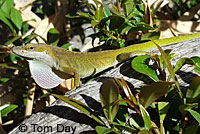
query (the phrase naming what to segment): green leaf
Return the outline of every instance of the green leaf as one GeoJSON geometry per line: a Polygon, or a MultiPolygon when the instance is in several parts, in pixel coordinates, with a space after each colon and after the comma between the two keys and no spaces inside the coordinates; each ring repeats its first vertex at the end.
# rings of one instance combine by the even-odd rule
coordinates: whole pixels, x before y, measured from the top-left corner
{"type": "Polygon", "coordinates": [[[0,63],[0,67],[5,68],[17,70],[22,69],[20,70],[24,70],[24,68],[19,66],[14,65],[10,65],[6,63],[0,63]]]}
{"type": "Polygon", "coordinates": [[[117,114],[119,107],[119,103],[117,102],[119,95],[119,89],[117,87],[116,82],[115,84],[114,80],[109,80],[102,84],[102,86],[100,88],[100,95],[101,103],[104,113],[106,117],[110,122],[111,123],[112,123],[114,119],[117,114]]]}
{"type": "Polygon", "coordinates": [[[23,21],[22,22],[22,17],[20,11],[16,10],[18,9],[12,8],[11,9],[11,15],[10,13],[11,20],[15,26],[16,26],[18,30],[21,30],[23,21]]]}
{"type": "Polygon", "coordinates": [[[185,116],[187,112],[187,110],[191,109],[196,108],[198,107],[198,103],[193,103],[191,104],[183,104],[179,106],[179,110],[181,113],[183,118],[184,116],[185,118],[185,116]]]}
{"type": "Polygon", "coordinates": [[[67,43],[61,46],[61,48],[63,48],[67,49],[72,45],[69,43],[67,43]]]}
{"type": "MultiPolygon", "coordinates": [[[[135,31],[143,31],[154,30],[154,28],[149,25],[144,23],[145,22],[141,22],[134,24],[137,26],[132,25],[132,29],[130,30],[135,31]]],[[[130,24],[132,23],[125,23],[128,24],[130,27],[131,25],[130,24]]]]}
{"type": "Polygon", "coordinates": [[[0,78],[0,82],[6,83],[10,78],[0,78]]]}
{"type": "Polygon", "coordinates": [[[92,20],[91,23],[93,30],[97,24],[98,24],[100,23],[95,20],[92,20]]]}
{"type": "Polygon", "coordinates": [[[53,28],[49,29],[49,30],[47,34],[47,40],[50,45],[55,46],[58,44],[60,38],[60,34],[58,30],[54,28],[53,28]]]}
{"type": "Polygon", "coordinates": [[[136,106],[137,104],[137,102],[135,97],[132,93],[131,90],[125,80],[122,78],[121,81],[118,79],[114,77],[114,78],[117,83],[121,88],[125,94],[128,99],[129,100],[135,104],[136,106]]]}
{"type": "Polygon", "coordinates": [[[170,104],[168,103],[170,102],[158,102],[158,110],[160,118],[160,121],[163,122],[166,116],[169,109],[170,104]]]}
{"type": "MultiPolygon", "coordinates": [[[[114,121],[114,122],[118,122],[119,124],[124,125],[126,124],[127,118],[129,113],[128,112],[128,104],[126,102],[120,101],[119,102],[119,109],[114,121]]],[[[119,96],[119,99],[122,100],[122,98],[123,97],[119,96]]]]}
{"type": "Polygon", "coordinates": [[[195,62],[196,66],[200,68],[200,57],[195,56],[190,58],[195,62]]]}
{"type": "Polygon", "coordinates": [[[1,110],[1,117],[7,116],[7,114],[8,114],[18,107],[17,105],[10,105],[1,110]]]}
{"type": "Polygon", "coordinates": [[[129,13],[128,18],[131,18],[128,20],[133,19],[137,22],[142,22],[143,20],[144,15],[143,12],[139,11],[141,9],[138,10],[137,8],[133,8],[133,10],[129,13]]]}
{"type": "Polygon", "coordinates": [[[157,43],[152,40],[155,45],[156,45],[160,52],[164,62],[169,72],[170,76],[171,79],[172,77],[173,81],[177,82],[175,83],[180,97],[182,101],[183,95],[180,88],[179,84],[175,77],[175,73],[173,68],[167,55],[157,43]]]}
{"type": "Polygon", "coordinates": [[[160,52],[164,62],[165,63],[168,70],[171,76],[171,79],[172,77],[175,82],[175,73],[173,68],[168,58],[167,54],[163,51],[161,47],[153,41],[155,45],[156,45],[160,52]]]}
{"type": "Polygon", "coordinates": [[[110,19],[110,25],[109,26],[110,30],[113,30],[118,28],[124,23],[125,19],[123,17],[115,15],[113,15],[106,18],[110,19]],[[116,24],[116,22],[117,22],[117,23],[116,24]]]}
{"type": "Polygon", "coordinates": [[[189,89],[188,89],[186,94],[187,102],[188,103],[198,102],[200,98],[200,76],[197,76],[193,78],[190,84],[189,89]]]}
{"type": "Polygon", "coordinates": [[[16,33],[15,30],[10,22],[5,16],[5,12],[4,11],[0,9],[0,20],[6,24],[10,29],[13,33],[16,33]]]}
{"type": "Polygon", "coordinates": [[[131,63],[133,69],[138,72],[144,74],[148,76],[153,80],[155,81],[159,81],[159,77],[158,79],[156,72],[149,67],[146,63],[146,61],[150,59],[150,56],[146,55],[143,55],[139,56],[133,59],[131,63]]]}
{"type": "Polygon", "coordinates": [[[77,12],[77,14],[81,17],[88,18],[86,19],[93,20],[94,18],[94,17],[88,13],[81,12],[77,12]]]}
{"type": "Polygon", "coordinates": [[[107,6],[103,4],[104,12],[104,17],[107,17],[112,15],[111,11],[110,10],[107,6]]]}
{"type": "Polygon", "coordinates": [[[118,45],[119,43],[120,48],[124,48],[125,46],[125,40],[121,39],[123,40],[117,40],[118,45]]]}
{"type": "Polygon", "coordinates": [[[13,37],[7,41],[4,45],[7,46],[11,44],[22,37],[23,36],[15,36],[13,37]]]}
{"type": "Polygon", "coordinates": [[[200,68],[196,66],[194,69],[195,72],[200,74],[200,68]]]}
{"type": "Polygon", "coordinates": [[[123,8],[125,9],[125,13],[128,18],[134,8],[134,1],[132,0],[126,0],[123,4],[123,8]]]}
{"type": "Polygon", "coordinates": [[[200,123],[200,114],[197,112],[191,109],[186,110],[191,113],[190,114],[198,121],[199,125],[200,123]]]}
{"type": "Polygon", "coordinates": [[[122,130],[133,133],[136,133],[140,131],[136,129],[135,128],[123,125],[119,124],[118,124],[114,122],[114,126],[119,129],[122,130]]]}
{"type": "Polygon", "coordinates": [[[193,57],[190,58],[195,62],[196,67],[195,65],[194,71],[198,73],[200,73],[200,57],[195,56],[193,57]]]}
{"type": "Polygon", "coordinates": [[[140,127],[136,121],[132,118],[130,118],[130,126],[132,126],[138,128],[140,127]]]}
{"type": "Polygon", "coordinates": [[[145,125],[145,129],[146,127],[149,131],[151,128],[151,120],[149,114],[146,110],[142,105],[139,105],[140,111],[142,115],[143,120],[145,125]]]}
{"type": "Polygon", "coordinates": [[[107,128],[103,126],[96,126],[95,129],[97,133],[98,134],[108,134],[112,132],[113,132],[113,128],[107,128]]]}
{"type": "Polygon", "coordinates": [[[72,106],[76,108],[85,114],[91,117],[95,120],[102,125],[106,125],[105,124],[99,117],[95,115],[93,111],[83,103],[74,99],[61,95],[54,94],[50,94],[61,100],[72,106]]]}
{"type": "Polygon", "coordinates": [[[128,26],[124,23],[118,28],[118,32],[122,35],[128,32],[132,27],[128,26]]]}
{"type": "Polygon", "coordinates": [[[17,59],[23,60],[23,58],[15,54],[10,54],[9,57],[10,55],[10,60],[13,62],[19,60],[17,59]]]}
{"type": "Polygon", "coordinates": [[[146,108],[150,106],[153,102],[159,98],[164,95],[168,92],[169,88],[172,84],[175,84],[172,82],[168,82],[161,81],[154,83],[148,86],[145,86],[141,88],[140,97],[140,104],[146,108]]]}
{"type": "Polygon", "coordinates": [[[104,16],[104,11],[102,3],[96,0],[93,1],[97,4],[96,5],[95,17],[97,20],[101,20],[104,16]]]}
{"type": "MultiPolygon", "coordinates": [[[[110,10],[107,6],[103,4],[104,10],[104,18],[106,18],[112,15],[111,11],[110,10]]],[[[110,31],[109,30],[110,20],[108,21],[106,21],[106,30],[110,31]]]]}
{"type": "Polygon", "coordinates": [[[156,32],[149,32],[143,35],[141,39],[141,41],[144,40],[158,40],[160,36],[160,32],[158,31],[156,32]]]}
{"type": "Polygon", "coordinates": [[[2,9],[8,16],[10,13],[11,8],[15,5],[14,4],[13,0],[3,0],[5,1],[1,4],[3,5],[0,5],[0,9],[2,9]]]}
{"type": "Polygon", "coordinates": [[[199,126],[195,125],[191,125],[193,126],[190,126],[186,128],[183,129],[183,134],[196,134],[197,132],[196,131],[198,130],[199,126]]]}
{"type": "Polygon", "coordinates": [[[179,59],[176,63],[176,64],[174,68],[174,72],[178,72],[176,71],[180,70],[180,68],[186,64],[194,65],[195,64],[193,60],[189,58],[183,58],[179,59]]]}

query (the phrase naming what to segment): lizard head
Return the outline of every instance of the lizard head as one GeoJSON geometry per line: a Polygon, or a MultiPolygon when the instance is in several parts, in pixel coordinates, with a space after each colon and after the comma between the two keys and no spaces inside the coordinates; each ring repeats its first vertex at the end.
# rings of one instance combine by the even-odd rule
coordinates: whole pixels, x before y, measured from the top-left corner
{"type": "Polygon", "coordinates": [[[43,88],[47,88],[46,89],[55,87],[59,85],[64,79],[61,78],[56,74],[52,71],[52,68],[57,68],[57,65],[52,55],[53,55],[52,51],[52,47],[48,45],[44,44],[29,44],[25,46],[23,46],[13,47],[12,50],[13,54],[14,52],[15,54],[25,58],[29,63],[29,68],[34,80],[35,80],[37,84],[43,88]]]}
{"type": "Polygon", "coordinates": [[[18,55],[27,59],[31,59],[40,60],[48,56],[49,56],[49,52],[50,50],[48,45],[44,44],[28,44],[24,46],[20,46],[14,47],[12,48],[12,52],[18,55]]]}

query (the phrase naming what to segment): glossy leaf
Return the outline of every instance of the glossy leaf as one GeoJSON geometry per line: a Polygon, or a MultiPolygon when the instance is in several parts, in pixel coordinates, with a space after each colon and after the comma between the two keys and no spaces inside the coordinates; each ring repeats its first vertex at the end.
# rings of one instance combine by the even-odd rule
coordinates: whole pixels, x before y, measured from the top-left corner
{"type": "Polygon", "coordinates": [[[23,71],[23,67],[18,66],[14,65],[10,65],[6,63],[0,63],[0,67],[5,68],[16,70],[22,69],[23,71]]]}
{"type": "Polygon", "coordinates": [[[14,34],[15,32],[14,28],[10,22],[5,16],[5,12],[4,11],[0,9],[0,20],[6,24],[12,31],[14,34]]]}
{"type": "Polygon", "coordinates": [[[124,79],[122,77],[121,82],[119,79],[115,78],[114,78],[117,83],[121,88],[124,92],[126,96],[128,99],[129,100],[135,104],[136,106],[137,104],[137,102],[135,97],[132,93],[128,85],[124,79]]]}
{"type": "Polygon", "coordinates": [[[174,68],[174,72],[177,72],[180,68],[186,64],[194,65],[195,64],[193,60],[189,58],[183,58],[179,59],[176,63],[176,64],[174,68]]]}
{"type": "Polygon", "coordinates": [[[197,112],[191,109],[188,109],[188,113],[189,111],[190,113],[198,122],[200,125],[200,114],[197,112]]]}
{"type": "Polygon", "coordinates": [[[107,6],[103,4],[104,12],[104,17],[107,17],[112,15],[111,11],[110,10],[107,6]]]}
{"type": "MultiPolygon", "coordinates": [[[[141,31],[139,30],[143,31],[154,30],[154,28],[150,26],[149,25],[142,22],[138,23],[137,22],[135,27],[134,25],[131,30],[134,31],[141,31]]],[[[131,26],[130,24],[129,26],[131,26]]],[[[128,24],[128,23],[127,22],[127,24],[128,24]]]]}
{"type": "Polygon", "coordinates": [[[69,43],[67,43],[61,46],[61,48],[63,48],[67,49],[72,45],[69,43]]]}
{"type": "Polygon", "coordinates": [[[91,22],[92,28],[95,28],[96,25],[100,23],[95,20],[92,20],[91,22]]]}
{"type": "Polygon", "coordinates": [[[129,16],[134,8],[134,1],[132,0],[126,0],[123,4],[125,11],[126,16],[129,17],[129,16]]]}
{"type": "Polygon", "coordinates": [[[100,1],[95,0],[93,1],[97,4],[96,5],[95,17],[97,20],[101,20],[104,16],[104,11],[102,3],[98,2],[100,1]]]}
{"type": "Polygon", "coordinates": [[[124,18],[120,16],[112,15],[113,16],[109,16],[108,19],[110,19],[110,25],[109,26],[110,30],[113,30],[118,28],[124,23],[125,19],[124,18]],[[116,24],[116,22],[117,22],[117,23],[116,24]]]}
{"type": "Polygon", "coordinates": [[[48,31],[47,36],[47,40],[50,45],[55,46],[58,44],[60,38],[60,34],[58,30],[54,28],[52,28],[48,31]]]}
{"type": "Polygon", "coordinates": [[[161,120],[163,122],[166,116],[169,109],[170,104],[168,103],[170,102],[158,102],[158,110],[160,118],[160,122],[161,120]]]}
{"type": "Polygon", "coordinates": [[[77,13],[80,17],[84,17],[90,20],[93,20],[94,17],[88,13],[81,12],[77,12],[77,13]]]}
{"type": "Polygon", "coordinates": [[[190,58],[195,62],[196,66],[200,68],[200,57],[195,56],[190,58]]]}
{"type": "Polygon", "coordinates": [[[87,106],[83,103],[74,99],[61,95],[54,94],[50,94],[61,100],[72,106],[76,108],[85,114],[91,117],[95,120],[102,125],[106,125],[105,124],[99,117],[95,115],[93,111],[87,106]]]}
{"type": "Polygon", "coordinates": [[[142,40],[158,40],[160,36],[160,32],[159,31],[157,32],[149,32],[143,35],[141,39],[142,40]]]}
{"type": "Polygon", "coordinates": [[[12,8],[11,9],[11,14],[10,15],[12,23],[16,26],[18,30],[21,30],[23,21],[22,18],[20,11],[16,10],[18,9],[12,8]]]}
{"type": "Polygon", "coordinates": [[[96,126],[95,129],[97,133],[98,134],[108,134],[112,132],[113,132],[113,128],[109,128],[102,126],[96,126]]]}
{"type": "MultiPolygon", "coordinates": [[[[128,114],[128,104],[127,103],[123,101],[119,101],[119,110],[117,111],[119,111],[116,116],[115,118],[115,122],[120,123],[118,124],[125,125],[126,123],[129,112],[128,114]]],[[[119,100],[123,100],[121,96],[119,96],[119,100]]]]}
{"type": "Polygon", "coordinates": [[[142,105],[139,105],[140,111],[142,115],[143,120],[145,125],[145,129],[146,127],[149,131],[151,128],[151,120],[149,114],[146,110],[142,105]]]}
{"type": "Polygon", "coordinates": [[[4,45],[7,46],[11,44],[15,41],[21,38],[23,36],[14,36],[14,37],[8,40],[4,45]]]}
{"type": "Polygon", "coordinates": [[[194,103],[190,104],[183,104],[179,106],[179,110],[181,113],[183,118],[186,114],[188,112],[186,111],[190,109],[197,108],[198,107],[198,103],[194,103]]]}
{"type": "Polygon", "coordinates": [[[188,89],[186,94],[187,102],[188,103],[198,102],[200,98],[200,76],[197,76],[193,78],[190,84],[189,89],[188,89]]]}
{"type": "Polygon", "coordinates": [[[0,111],[1,113],[1,117],[7,116],[7,114],[8,114],[14,110],[19,106],[16,105],[10,105],[6,107],[0,111]]]}
{"type": "MultiPolygon", "coordinates": [[[[111,11],[110,10],[107,6],[103,4],[104,10],[104,18],[106,18],[112,15],[111,11]]],[[[105,23],[106,27],[106,30],[110,31],[109,30],[110,20],[105,22],[106,24],[105,23]]]]}
{"type": "Polygon", "coordinates": [[[172,78],[176,85],[179,95],[182,101],[183,96],[182,92],[181,92],[179,84],[175,77],[175,73],[173,68],[167,55],[158,44],[153,41],[154,44],[156,45],[160,52],[164,62],[169,72],[170,76],[170,78],[172,78]]]}
{"type": "Polygon", "coordinates": [[[194,69],[195,72],[200,74],[200,68],[196,66],[194,69]]]}
{"type": "Polygon", "coordinates": [[[160,52],[164,62],[171,76],[171,79],[172,77],[175,82],[175,75],[174,70],[168,58],[167,54],[163,51],[161,47],[153,41],[155,45],[156,45],[160,52]]]}
{"type": "Polygon", "coordinates": [[[133,133],[136,133],[140,131],[136,129],[135,128],[124,125],[119,124],[115,123],[114,122],[114,126],[119,129],[122,130],[133,133]]]}
{"type": "Polygon", "coordinates": [[[109,80],[102,84],[102,85],[100,89],[100,95],[101,103],[104,113],[106,117],[110,122],[111,123],[112,123],[114,119],[117,114],[119,107],[119,105],[117,101],[119,96],[119,89],[118,89],[116,84],[113,80],[109,80]]]}
{"type": "Polygon", "coordinates": [[[186,128],[183,129],[183,134],[196,134],[197,130],[198,130],[199,126],[195,125],[191,125],[193,126],[190,126],[186,128]]]}
{"type": "Polygon", "coordinates": [[[10,78],[0,78],[0,82],[4,82],[3,83],[7,82],[10,78]]]}
{"type": "Polygon", "coordinates": [[[190,58],[194,61],[196,66],[195,65],[194,71],[200,74],[200,57],[195,56],[190,58]]]}
{"type": "Polygon", "coordinates": [[[154,83],[148,86],[145,86],[141,88],[140,97],[140,104],[141,104],[146,108],[148,107],[156,100],[167,93],[169,89],[170,85],[171,87],[173,83],[174,84],[173,82],[168,82],[160,81],[155,83],[154,83]]]}
{"type": "Polygon", "coordinates": [[[4,0],[4,1],[0,7],[0,9],[2,9],[3,10],[5,14],[9,15],[10,13],[11,8],[15,5],[14,4],[13,0],[4,0]]]}
{"type": "Polygon", "coordinates": [[[150,59],[150,56],[146,55],[142,55],[140,56],[139,56],[133,59],[131,63],[133,69],[138,72],[144,74],[148,76],[153,80],[155,81],[159,81],[159,78],[158,78],[156,73],[155,70],[151,69],[146,63],[146,61],[150,59]]]}
{"type": "Polygon", "coordinates": [[[130,126],[132,126],[138,128],[140,127],[136,121],[132,118],[130,118],[130,126]]]}

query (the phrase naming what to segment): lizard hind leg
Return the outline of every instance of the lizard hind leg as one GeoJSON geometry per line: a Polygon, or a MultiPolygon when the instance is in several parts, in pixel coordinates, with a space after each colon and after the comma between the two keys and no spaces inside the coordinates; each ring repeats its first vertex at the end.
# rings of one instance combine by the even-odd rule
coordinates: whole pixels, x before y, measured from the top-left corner
{"type": "Polygon", "coordinates": [[[122,53],[117,56],[117,60],[119,63],[127,60],[137,55],[146,54],[146,52],[144,51],[135,51],[133,52],[128,52],[122,53]]]}

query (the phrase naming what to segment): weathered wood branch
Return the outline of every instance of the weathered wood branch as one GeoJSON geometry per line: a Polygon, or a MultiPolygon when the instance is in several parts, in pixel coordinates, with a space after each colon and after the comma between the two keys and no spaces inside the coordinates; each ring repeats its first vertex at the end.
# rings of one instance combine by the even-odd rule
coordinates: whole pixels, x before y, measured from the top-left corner
{"type": "MultiPolygon", "coordinates": [[[[10,134],[23,133],[32,133],[34,130],[34,124],[36,124],[43,127],[48,126],[52,126],[52,131],[50,128],[51,133],[55,133],[59,131],[57,131],[57,125],[60,124],[65,127],[65,131],[70,131],[72,134],[72,128],[75,129],[75,133],[95,133],[95,126],[98,125],[93,119],[79,112],[79,111],[65,103],[59,100],[58,100],[50,106],[46,108],[42,111],[34,114],[29,118],[20,123],[26,125],[28,129],[24,132],[20,132],[20,125],[11,131],[10,134]]],[[[81,87],[74,90],[66,94],[66,96],[70,97],[85,103],[97,113],[97,114],[102,115],[102,111],[100,103],[99,92],[100,87],[105,80],[115,77],[119,78],[123,77],[127,81],[131,87],[139,87],[144,84],[148,84],[149,80],[148,79],[144,80],[142,75],[132,71],[130,65],[130,61],[128,61],[116,66],[118,67],[108,69],[99,75],[97,79],[81,86],[81,87]],[[141,81],[142,78],[144,81],[141,81]]],[[[174,65],[176,61],[182,57],[200,56],[200,38],[193,40],[175,44],[167,47],[163,47],[163,49],[173,49],[172,52],[178,55],[176,59],[171,63],[174,65]]],[[[193,70],[193,66],[185,65],[177,74],[178,79],[182,88],[186,88],[194,76],[198,75],[193,70]]],[[[41,133],[36,128],[35,130],[36,132],[41,133]]]]}

